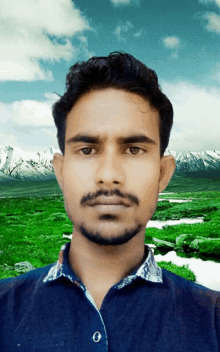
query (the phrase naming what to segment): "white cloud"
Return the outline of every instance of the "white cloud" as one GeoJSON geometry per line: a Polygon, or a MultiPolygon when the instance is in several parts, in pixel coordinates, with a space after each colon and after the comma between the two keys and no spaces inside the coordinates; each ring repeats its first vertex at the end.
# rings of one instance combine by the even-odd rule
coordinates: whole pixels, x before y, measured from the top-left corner
{"type": "Polygon", "coordinates": [[[87,20],[75,6],[71,0],[24,0],[20,1],[14,0],[0,0],[0,31],[1,35],[0,40],[0,81],[13,80],[18,81],[49,80],[53,79],[52,72],[43,69],[39,64],[39,60],[57,61],[61,59],[70,60],[73,56],[77,54],[77,50],[72,44],[68,37],[78,34],[85,30],[96,31],[89,26],[89,22],[87,20]]]}
{"type": "Polygon", "coordinates": [[[171,37],[167,37],[163,38],[163,42],[166,48],[171,49],[175,49],[179,47],[180,43],[180,39],[177,37],[173,36],[171,37]]]}
{"type": "Polygon", "coordinates": [[[119,42],[120,41],[126,41],[125,38],[124,39],[121,35],[121,32],[126,32],[130,29],[128,28],[132,28],[134,27],[132,23],[127,20],[125,24],[121,24],[117,26],[115,31],[114,32],[114,33],[116,36],[119,42]]]}
{"type": "Polygon", "coordinates": [[[142,34],[146,33],[146,30],[142,29],[140,31],[133,34],[133,35],[135,38],[139,38],[142,34]]]}
{"type": "Polygon", "coordinates": [[[220,123],[219,119],[220,113],[220,105],[219,103],[220,89],[198,86],[188,82],[168,83],[164,81],[161,85],[163,91],[172,103],[174,110],[174,123],[171,135],[168,149],[179,151],[188,151],[219,150],[219,137],[220,123]]]}
{"type": "Polygon", "coordinates": [[[77,37],[79,40],[80,41],[79,50],[84,51],[85,56],[89,59],[90,58],[97,55],[95,54],[97,53],[88,50],[88,41],[87,37],[86,37],[82,35],[78,35],[77,37]]]}
{"type": "Polygon", "coordinates": [[[53,147],[59,149],[56,136],[56,129],[52,115],[52,106],[59,98],[55,93],[48,92],[43,95],[47,98],[43,101],[27,100],[16,101],[12,103],[0,103],[0,114],[1,118],[0,133],[0,145],[10,145],[17,146],[28,151],[34,151],[39,150],[43,151],[49,147],[53,147]]]}
{"type": "Polygon", "coordinates": [[[200,3],[207,5],[212,4],[216,4],[219,8],[220,6],[220,0],[199,0],[199,4],[200,3]]]}
{"type": "Polygon", "coordinates": [[[0,114],[3,121],[8,127],[17,125],[18,126],[54,126],[51,107],[53,103],[59,99],[57,95],[53,93],[44,93],[47,100],[42,102],[34,100],[27,100],[15,101],[11,103],[0,103],[0,114]]]}
{"type": "MultiPolygon", "coordinates": [[[[126,32],[128,32],[130,28],[134,28],[134,26],[131,22],[127,20],[124,24],[121,21],[120,23],[116,28],[114,32],[113,32],[116,36],[118,41],[124,41],[125,43],[126,39],[123,37],[122,37],[121,33],[126,32]]],[[[133,37],[138,38],[143,34],[147,33],[145,29],[141,29],[141,30],[132,34],[133,37]]]]}
{"type": "Polygon", "coordinates": [[[140,4],[139,0],[110,0],[113,5],[117,7],[117,6],[124,5],[140,5],[140,4]]]}
{"type": "Polygon", "coordinates": [[[162,41],[164,45],[167,49],[172,50],[171,57],[172,58],[177,59],[178,57],[178,51],[180,47],[180,44],[181,42],[179,38],[175,36],[173,36],[167,37],[169,36],[162,38],[162,41]]]}
{"type": "Polygon", "coordinates": [[[208,22],[208,23],[205,28],[209,31],[211,32],[220,33],[220,16],[213,12],[207,12],[200,16],[203,18],[207,20],[208,22]]]}
{"type": "Polygon", "coordinates": [[[59,98],[57,95],[57,94],[49,92],[45,93],[44,92],[44,96],[47,98],[47,102],[45,103],[50,104],[51,104],[51,105],[56,102],[59,98]]]}

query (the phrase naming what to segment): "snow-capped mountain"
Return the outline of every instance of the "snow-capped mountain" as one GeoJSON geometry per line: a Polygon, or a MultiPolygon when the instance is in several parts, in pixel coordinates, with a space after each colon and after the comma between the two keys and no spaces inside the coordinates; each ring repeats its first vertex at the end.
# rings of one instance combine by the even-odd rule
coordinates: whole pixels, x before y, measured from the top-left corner
{"type": "Polygon", "coordinates": [[[204,177],[216,178],[220,179],[220,151],[215,151],[217,150],[212,151],[192,152],[178,152],[167,150],[164,155],[173,155],[175,159],[176,165],[175,175],[182,176],[201,177],[206,178],[204,177]]]}
{"type": "Polygon", "coordinates": [[[18,147],[10,146],[4,146],[0,145],[0,182],[19,181],[47,180],[55,178],[55,175],[52,163],[53,161],[53,154],[61,151],[53,148],[50,148],[43,152],[28,152],[18,147]]]}
{"type": "MultiPolygon", "coordinates": [[[[0,145],[0,182],[25,181],[40,181],[52,179],[55,179],[55,175],[52,162],[53,162],[53,153],[61,153],[59,149],[50,148],[42,152],[27,152],[18,147],[0,145]]],[[[167,150],[164,155],[172,155],[175,157],[176,165],[175,175],[180,176],[207,177],[215,177],[220,178],[220,151],[185,152],[178,152],[167,150]]]]}

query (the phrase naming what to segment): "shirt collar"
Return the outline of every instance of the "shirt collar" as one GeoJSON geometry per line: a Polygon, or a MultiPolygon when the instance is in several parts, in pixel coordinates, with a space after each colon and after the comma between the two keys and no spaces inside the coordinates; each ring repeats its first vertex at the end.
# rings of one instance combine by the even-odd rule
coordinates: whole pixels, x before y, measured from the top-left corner
{"type": "MultiPolygon", "coordinates": [[[[158,283],[163,283],[162,274],[162,270],[157,264],[154,257],[153,252],[150,247],[145,244],[145,258],[143,264],[138,268],[131,274],[119,282],[118,288],[121,288],[128,284],[132,281],[138,277],[140,277],[147,281],[158,283]]],[[[68,261],[68,255],[70,247],[71,242],[67,242],[69,243],[63,244],[59,253],[59,257],[57,262],[53,264],[43,282],[46,283],[50,281],[54,281],[63,276],[70,280],[75,284],[82,287],[85,290],[84,286],[80,280],[75,274],[70,265],[68,261]]]]}

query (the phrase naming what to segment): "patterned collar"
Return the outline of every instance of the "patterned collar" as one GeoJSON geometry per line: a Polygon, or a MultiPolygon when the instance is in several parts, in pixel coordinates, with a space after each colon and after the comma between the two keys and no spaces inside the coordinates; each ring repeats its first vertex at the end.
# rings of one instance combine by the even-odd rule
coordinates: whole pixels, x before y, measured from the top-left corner
{"type": "MultiPolygon", "coordinates": [[[[140,277],[147,281],[158,283],[163,283],[162,275],[162,271],[155,261],[153,253],[150,247],[145,244],[145,258],[143,264],[131,274],[119,282],[117,287],[119,289],[125,286],[138,277],[140,277]]],[[[59,258],[57,262],[51,267],[47,275],[42,282],[46,283],[50,281],[54,281],[62,276],[66,277],[68,279],[78,286],[79,286],[85,291],[86,289],[79,278],[75,274],[70,265],[68,261],[68,255],[70,247],[71,242],[68,242],[62,246],[59,254],[59,258]]]]}

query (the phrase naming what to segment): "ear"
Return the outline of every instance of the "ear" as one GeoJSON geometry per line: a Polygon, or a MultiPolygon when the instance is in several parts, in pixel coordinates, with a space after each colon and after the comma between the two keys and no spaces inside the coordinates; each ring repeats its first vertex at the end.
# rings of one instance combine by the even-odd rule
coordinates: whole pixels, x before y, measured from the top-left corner
{"type": "Polygon", "coordinates": [[[160,193],[165,190],[170,181],[172,177],[176,167],[175,158],[171,155],[166,155],[168,156],[164,156],[161,158],[160,169],[159,190],[159,194],[160,193]]]}
{"type": "Polygon", "coordinates": [[[53,167],[55,172],[56,178],[63,193],[63,168],[64,158],[62,154],[56,153],[53,156],[53,167]]]}

